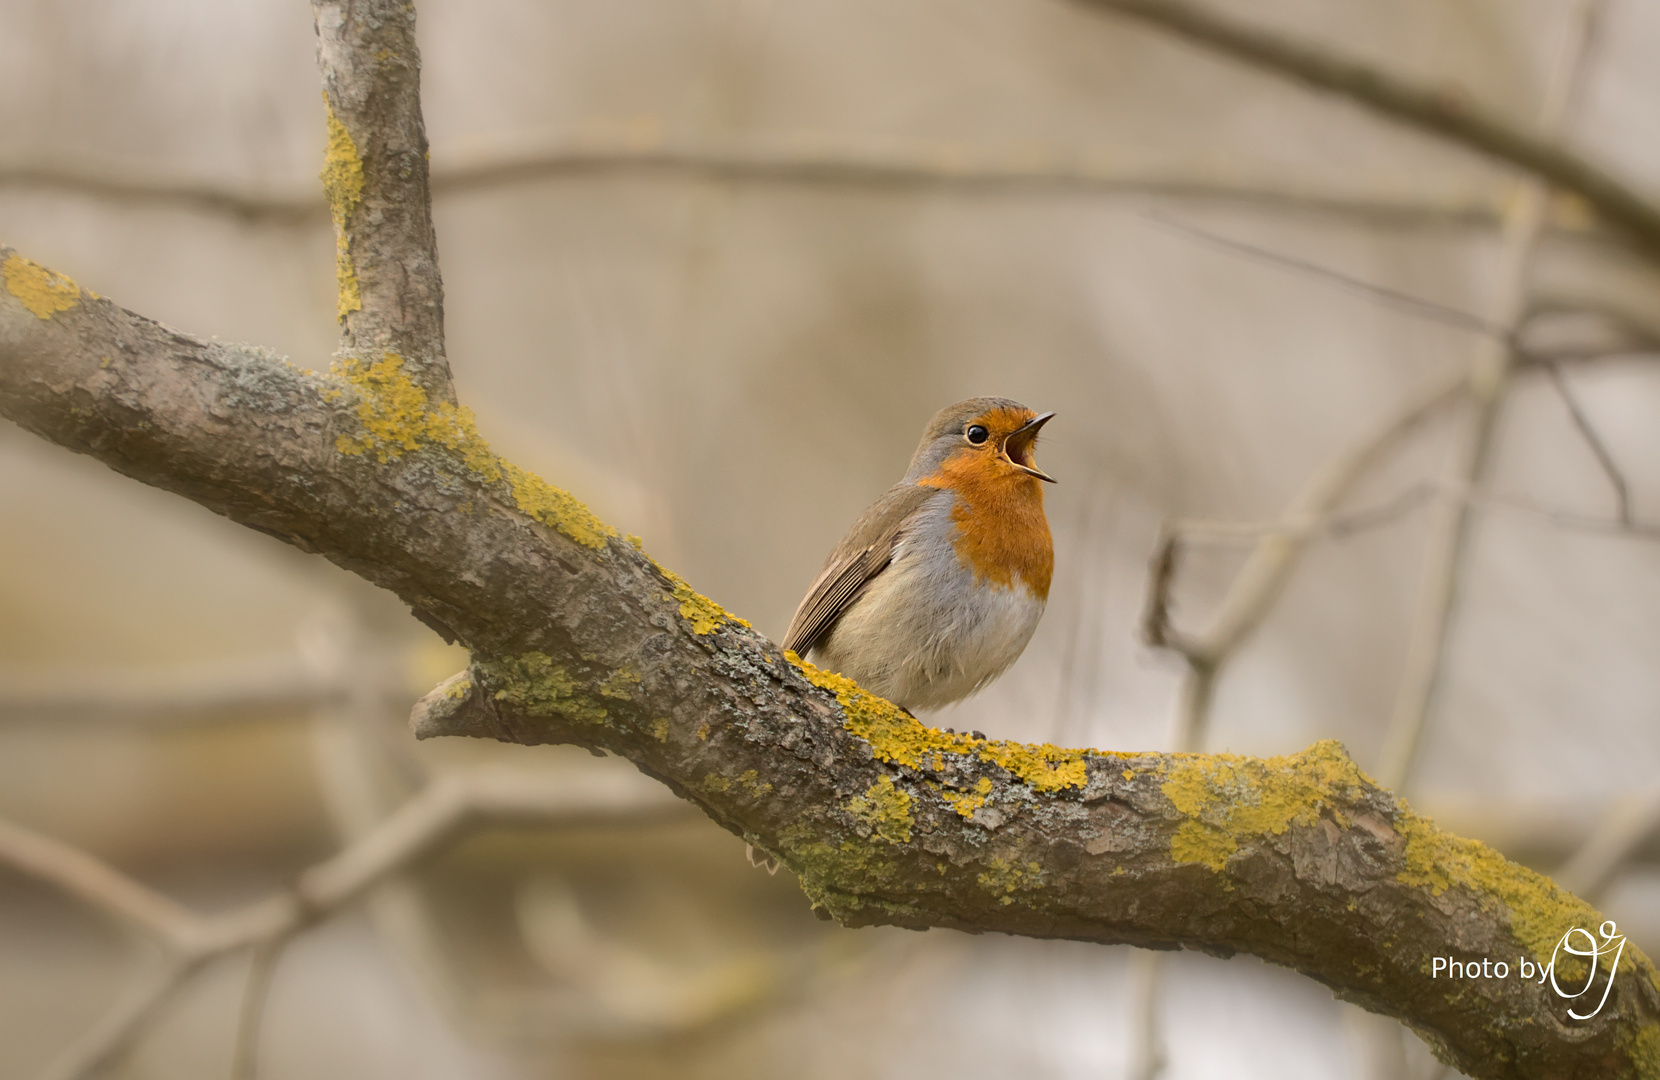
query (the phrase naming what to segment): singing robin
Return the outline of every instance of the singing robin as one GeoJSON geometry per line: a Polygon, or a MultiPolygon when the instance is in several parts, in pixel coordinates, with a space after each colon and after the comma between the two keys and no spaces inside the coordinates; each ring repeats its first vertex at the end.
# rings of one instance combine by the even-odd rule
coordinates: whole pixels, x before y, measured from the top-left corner
{"type": "Polygon", "coordinates": [[[930,422],[904,476],[855,521],[796,610],[783,646],[849,678],[909,711],[938,708],[973,694],[1005,671],[1023,652],[1043,612],[1051,582],[1053,553],[1040,482],[1055,482],[1035,465],[1033,450],[1039,431],[1055,414],[1039,414],[1012,400],[980,396],[939,410],[930,422]]]}

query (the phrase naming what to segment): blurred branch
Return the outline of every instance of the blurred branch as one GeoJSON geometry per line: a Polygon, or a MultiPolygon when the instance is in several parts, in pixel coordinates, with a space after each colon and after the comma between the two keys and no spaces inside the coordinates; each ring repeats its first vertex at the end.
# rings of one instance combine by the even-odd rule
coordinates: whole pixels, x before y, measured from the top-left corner
{"type": "Polygon", "coordinates": [[[254,947],[249,960],[232,1059],[230,1080],[254,1080],[257,1075],[259,1042],[271,983],[278,962],[292,935],[281,935],[254,947]]]}
{"type": "Polygon", "coordinates": [[[1173,219],[1155,212],[1148,212],[1148,219],[1166,228],[1207,245],[1263,263],[1309,276],[1376,300],[1396,310],[1460,329],[1490,336],[1507,337],[1510,331],[1468,312],[1398,290],[1361,279],[1313,262],[1223,236],[1173,219]]]}
{"type": "MultiPolygon", "coordinates": [[[[1421,743],[1445,651],[1445,643],[1458,593],[1460,570],[1471,535],[1471,510],[1466,502],[1449,497],[1437,503],[1415,602],[1404,663],[1379,765],[1379,777],[1391,789],[1405,785],[1421,743]]],[[[1477,345],[1468,373],[1470,404],[1443,471],[1450,489],[1476,489],[1484,478],[1493,447],[1496,423],[1509,383],[1515,351],[1510,340],[1488,338],[1477,345]]],[[[1549,173],[1526,181],[1506,225],[1496,276],[1498,282],[1490,320],[1504,326],[1519,327],[1526,314],[1529,271],[1545,227],[1549,173]]],[[[1553,136],[1562,129],[1581,78],[1601,0],[1575,0],[1569,11],[1567,33],[1559,43],[1541,108],[1540,129],[1553,136]]]]}
{"type": "Polygon", "coordinates": [[[1601,897],[1615,878],[1620,868],[1631,861],[1660,828],[1660,785],[1637,794],[1612,800],[1579,846],[1558,872],[1557,877],[1566,885],[1571,882],[1576,893],[1589,897],[1601,897]]]}
{"type": "Polygon", "coordinates": [[[283,655],[197,666],[161,674],[112,672],[107,670],[67,670],[27,678],[9,674],[0,679],[0,725],[39,723],[56,727],[70,723],[170,726],[223,718],[254,719],[272,714],[303,715],[306,711],[342,700],[350,693],[350,683],[294,655],[283,655]]]}
{"type": "Polygon", "coordinates": [[[1548,373],[1552,384],[1568,411],[1578,431],[1609,481],[1615,495],[1617,516],[1620,523],[1628,527],[1633,524],[1632,510],[1628,483],[1607,445],[1580,404],[1569,386],[1558,362],[1546,361],[1543,366],[1548,373]]]}
{"type": "Polygon", "coordinates": [[[122,997],[111,1010],[36,1076],[35,1080],[87,1080],[115,1064],[133,1043],[158,1017],[170,1000],[202,965],[200,961],[171,959],[122,997]]]}
{"type": "MultiPolygon", "coordinates": [[[[292,888],[220,914],[203,915],[183,907],[79,849],[0,819],[0,865],[65,891],[95,909],[130,926],[162,948],[167,958],[163,974],[128,997],[43,1075],[68,1080],[89,1074],[122,1053],[173,991],[207,962],[246,949],[273,951],[291,935],[349,905],[382,879],[411,865],[466,826],[507,821],[569,826],[598,822],[641,821],[686,813],[686,806],[665,791],[647,794],[598,781],[586,784],[554,783],[533,772],[478,769],[439,777],[355,843],[299,874],[292,888]]],[[[251,1025],[243,1009],[243,1030],[257,1031],[257,1018],[251,1025]]],[[[248,999],[263,997],[252,980],[248,999]]],[[[274,963],[275,951],[255,966],[274,963]]]]}
{"type": "Polygon", "coordinates": [[[1183,39],[1319,89],[1344,96],[1365,107],[1526,170],[1547,183],[1584,198],[1607,222],[1620,228],[1652,254],[1660,251],[1660,205],[1556,140],[1555,124],[1545,123],[1538,132],[1528,131],[1466,99],[1456,88],[1419,85],[1316,44],[1241,22],[1209,9],[1177,0],[1074,0],[1084,6],[1142,20],[1183,39]]]}
{"type": "Polygon", "coordinates": [[[1173,649],[1182,655],[1190,667],[1178,729],[1177,749],[1195,749],[1202,741],[1213,685],[1223,663],[1268,613],[1283,589],[1309,540],[1334,524],[1333,509],[1393,447],[1439,411],[1456,401],[1466,392],[1463,379],[1446,382],[1404,408],[1371,433],[1322,465],[1307,481],[1273,528],[1261,535],[1252,554],[1234,579],[1206,630],[1195,635],[1176,631],[1169,617],[1170,594],[1183,537],[1179,522],[1167,528],[1150,577],[1149,597],[1144,610],[1143,633],[1149,644],[1173,649]]]}
{"type": "MultiPolygon", "coordinates": [[[[791,144],[732,146],[578,137],[530,140],[493,149],[434,153],[429,183],[434,196],[454,196],[530,182],[594,176],[660,175],[711,181],[840,188],[911,189],[991,196],[1141,196],[1244,204],[1285,212],[1352,219],[1390,227],[1494,226],[1500,222],[1502,199],[1497,192],[1439,199],[1326,191],[1240,176],[1160,172],[1095,162],[1060,149],[1045,152],[972,144],[917,144],[875,148],[791,144]]],[[[158,172],[141,162],[78,158],[34,164],[0,164],[0,186],[78,193],[102,199],[173,206],[293,227],[318,225],[329,216],[329,205],[308,189],[287,191],[217,183],[158,172]]]]}

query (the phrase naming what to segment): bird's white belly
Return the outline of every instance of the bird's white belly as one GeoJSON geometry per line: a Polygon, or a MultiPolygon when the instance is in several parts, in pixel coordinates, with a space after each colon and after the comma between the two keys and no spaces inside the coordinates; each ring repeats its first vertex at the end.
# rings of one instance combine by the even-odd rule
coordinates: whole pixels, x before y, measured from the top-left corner
{"type": "Polygon", "coordinates": [[[1038,625],[1045,604],[1017,578],[1008,588],[980,580],[957,557],[951,542],[952,525],[947,514],[937,511],[896,547],[892,563],[871,582],[816,650],[818,662],[911,711],[938,708],[973,694],[1008,668],[1021,654],[1038,625]]]}

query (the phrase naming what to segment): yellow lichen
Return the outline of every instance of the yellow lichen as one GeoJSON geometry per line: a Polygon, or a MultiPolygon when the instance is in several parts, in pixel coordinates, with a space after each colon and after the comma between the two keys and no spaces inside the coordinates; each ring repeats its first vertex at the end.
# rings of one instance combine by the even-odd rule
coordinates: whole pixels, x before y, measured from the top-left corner
{"type": "Polygon", "coordinates": [[[1000,903],[1007,906],[1013,903],[1013,892],[1041,889],[1043,881],[1043,872],[1040,864],[1034,861],[1022,865],[1016,861],[1007,860],[1000,856],[995,856],[987,863],[988,869],[977,876],[977,881],[981,888],[999,897],[1000,903]]]}
{"type": "Polygon", "coordinates": [[[533,716],[554,716],[577,723],[609,725],[608,711],[586,692],[576,678],[545,653],[533,651],[496,660],[476,661],[475,666],[488,684],[497,687],[494,697],[517,711],[533,716]]]}
{"type": "Polygon", "coordinates": [[[1219,871],[1244,839],[1281,834],[1292,825],[1311,824],[1327,811],[1342,825],[1349,824],[1339,806],[1351,802],[1369,782],[1335,740],[1325,740],[1298,754],[1264,759],[1225,755],[1179,755],[1168,768],[1162,790],[1177,810],[1188,817],[1172,838],[1171,853],[1176,862],[1198,862],[1219,871]]]}
{"type": "Polygon", "coordinates": [[[660,717],[651,721],[648,730],[651,736],[659,742],[666,742],[670,731],[669,719],[660,717]]]}
{"type": "Polygon", "coordinates": [[[328,135],[324,164],[320,177],[329,204],[336,237],[337,255],[337,317],[343,321],[350,312],[361,310],[361,295],[346,231],[350,216],[361,202],[364,185],[363,165],[356,145],[345,125],[336,117],[325,91],[324,95],[328,135]]]}
{"type": "MultiPolygon", "coordinates": [[[[1507,906],[1512,932],[1540,963],[1548,963],[1563,934],[1576,926],[1595,932],[1604,920],[1600,913],[1547,878],[1510,861],[1484,844],[1445,833],[1425,818],[1407,810],[1396,819],[1395,828],[1405,838],[1404,867],[1396,879],[1414,887],[1428,887],[1436,896],[1455,886],[1463,886],[1481,899],[1493,898],[1507,906]]],[[[1630,971],[1641,954],[1629,944],[1619,966],[1622,972],[1630,971]]],[[[1566,975],[1582,963],[1565,955],[1558,957],[1558,975],[1566,975]]]]}
{"type": "Polygon", "coordinates": [[[72,309],[79,303],[81,291],[76,282],[65,276],[54,272],[14,252],[4,261],[3,272],[7,291],[21,302],[23,306],[38,318],[44,320],[50,319],[54,314],[72,309]]]}
{"type": "Polygon", "coordinates": [[[950,733],[928,727],[891,703],[868,692],[846,677],[820,669],[789,651],[785,655],[812,683],[834,693],[843,711],[843,727],[868,742],[880,761],[927,769],[939,769],[946,754],[966,755],[999,765],[1039,792],[1053,792],[1072,787],[1082,787],[1086,781],[1086,760],[1094,751],[1061,748],[1048,744],[1027,744],[1003,740],[986,740],[969,735],[950,733]]]}
{"type": "Polygon", "coordinates": [[[694,634],[701,635],[712,633],[726,620],[748,628],[750,624],[745,620],[728,612],[717,603],[697,592],[679,575],[654,563],[670,582],[673,590],[671,598],[680,602],[679,614],[690,623],[694,634]]]}
{"type": "Polygon", "coordinates": [[[596,517],[577,498],[494,454],[480,434],[471,410],[444,401],[433,407],[425,390],[404,371],[404,358],[385,352],[378,361],[349,356],[336,362],[331,373],[357,393],[355,412],[363,430],[336,438],[337,451],[350,455],[372,453],[383,464],[428,444],[458,453],[465,468],[486,483],[507,481],[518,509],[587,547],[600,549],[617,531],[596,517]]]}
{"type": "Polygon", "coordinates": [[[907,843],[911,840],[913,819],[911,812],[912,796],[895,785],[891,777],[883,775],[861,795],[849,799],[847,810],[868,829],[871,836],[893,844],[907,843]]]}
{"type": "Polygon", "coordinates": [[[726,793],[735,787],[742,789],[756,798],[770,793],[772,789],[770,782],[761,781],[757,770],[752,768],[745,771],[735,779],[712,774],[706,775],[700,783],[706,790],[719,793],[726,793]]]}
{"type": "Polygon", "coordinates": [[[630,667],[626,665],[616,671],[603,683],[599,691],[601,696],[623,701],[631,701],[632,697],[626,688],[641,683],[641,676],[630,667]]]}
{"type": "Polygon", "coordinates": [[[616,530],[598,518],[579,500],[567,492],[548,483],[539,477],[505,461],[501,461],[500,466],[511,487],[515,501],[520,509],[535,519],[557,529],[579,544],[596,550],[604,548],[607,538],[617,536],[616,530]]]}
{"type": "Polygon", "coordinates": [[[939,793],[944,801],[958,814],[965,819],[971,819],[976,811],[987,802],[987,797],[993,789],[993,783],[989,777],[981,777],[978,782],[974,791],[970,792],[953,790],[942,786],[938,787],[939,793]]]}

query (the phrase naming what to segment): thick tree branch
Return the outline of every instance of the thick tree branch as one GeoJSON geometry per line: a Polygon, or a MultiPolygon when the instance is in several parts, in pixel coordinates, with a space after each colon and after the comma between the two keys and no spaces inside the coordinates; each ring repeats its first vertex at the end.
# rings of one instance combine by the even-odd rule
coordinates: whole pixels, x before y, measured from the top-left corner
{"type": "MultiPolygon", "coordinates": [[[[428,398],[395,362],[318,377],[255,349],[198,341],[90,296],[71,283],[0,248],[0,413],[47,438],[328,558],[391,590],[473,650],[471,673],[439,690],[421,711],[427,734],[452,729],[525,743],[568,742],[621,755],[797,874],[817,909],[850,925],[932,926],[1257,955],[1306,973],[1366,1007],[1404,1019],[1461,1069],[1478,1076],[1640,1075],[1639,1055],[1660,1035],[1660,996],[1649,961],[1631,949],[1605,1010],[1583,1025],[1565,1020],[1567,1004],[1531,981],[1442,982],[1426,974],[1430,956],[1548,959],[1561,933],[1602,922],[1594,910],[1480,845],[1444,834],[1361,774],[1334,743],[1287,758],[1101,753],[990,741],[932,730],[842,680],[797,663],[596,520],[574,499],[489,452],[463,409],[428,398]]],[[[347,900],[462,812],[438,790],[343,857],[300,878],[301,909],[347,900]]],[[[277,903],[216,921],[213,940],[262,941],[300,916],[277,903]]]]}
{"type": "Polygon", "coordinates": [[[328,120],[328,147],[322,176],[337,237],[338,314],[343,325],[341,357],[368,366],[390,353],[403,359],[403,374],[436,400],[454,402],[444,347],[442,290],[428,188],[428,149],[419,97],[420,60],[415,38],[415,8],[405,0],[312,0],[328,120]]]}
{"type": "Polygon", "coordinates": [[[1131,16],[1192,42],[1313,87],[1343,96],[1365,107],[1446,138],[1533,173],[1558,188],[1579,195],[1611,224],[1619,227],[1653,254],[1660,253],[1660,205],[1547,135],[1529,131],[1472,102],[1455,89],[1419,85],[1317,45],[1257,27],[1182,0],[1074,0],[1090,8],[1131,16]]]}

